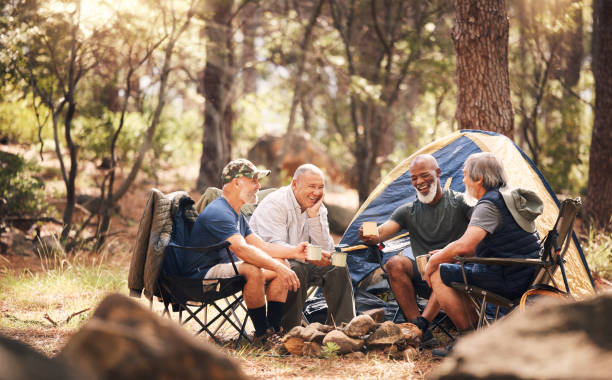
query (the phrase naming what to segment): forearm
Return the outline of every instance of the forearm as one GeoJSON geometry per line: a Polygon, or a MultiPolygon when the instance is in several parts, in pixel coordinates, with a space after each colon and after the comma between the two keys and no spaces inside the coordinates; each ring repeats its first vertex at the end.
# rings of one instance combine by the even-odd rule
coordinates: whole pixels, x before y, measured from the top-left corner
{"type": "Polygon", "coordinates": [[[245,262],[256,266],[262,268],[268,269],[273,271],[277,270],[279,265],[283,265],[279,261],[275,260],[272,256],[260,249],[251,245],[242,247],[235,252],[236,256],[245,262]]]}
{"type": "Polygon", "coordinates": [[[264,241],[262,244],[262,248],[270,257],[287,259],[288,258],[295,258],[296,254],[296,247],[292,245],[282,241],[268,242],[264,241]]]}

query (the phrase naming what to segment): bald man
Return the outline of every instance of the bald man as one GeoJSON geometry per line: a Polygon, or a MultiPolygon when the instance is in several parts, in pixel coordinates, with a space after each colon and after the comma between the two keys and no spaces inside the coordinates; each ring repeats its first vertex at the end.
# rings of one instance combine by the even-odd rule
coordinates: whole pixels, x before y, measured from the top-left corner
{"type": "MultiPolygon", "coordinates": [[[[411,248],[415,258],[436,249],[442,248],[461,237],[466,230],[471,217],[472,207],[465,202],[463,194],[450,190],[442,190],[440,182],[441,171],[434,157],[430,155],[418,155],[412,162],[410,166],[411,181],[417,193],[417,200],[403,205],[394,211],[390,219],[378,227],[378,236],[363,236],[363,229],[359,229],[360,239],[369,244],[377,244],[394,236],[401,230],[406,230],[410,233],[411,248]]],[[[437,343],[429,328],[430,323],[440,311],[440,307],[430,287],[421,277],[413,259],[400,255],[395,255],[385,265],[391,288],[405,317],[420,328],[423,333],[422,342],[425,347],[431,347],[437,343]],[[417,305],[416,294],[429,300],[421,316],[417,305]]]]}

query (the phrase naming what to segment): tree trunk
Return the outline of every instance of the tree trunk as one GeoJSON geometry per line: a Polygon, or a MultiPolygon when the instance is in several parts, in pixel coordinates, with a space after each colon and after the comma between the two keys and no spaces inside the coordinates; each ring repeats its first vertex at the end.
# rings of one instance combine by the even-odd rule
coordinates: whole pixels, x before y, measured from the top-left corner
{"type": "Polygon", "coordinates": [[[217,0],[207,2],[213,19],[206,22],[205,33],[207,38],[206,51],[206,65],[203,80],[204,97],[206,99],[202,142],[203,148],[199,176],[197,182],[197,188],[203,191],[210,186],[221,187],[220,175],[223,167],[231,159],[231,131],[233,112],[230,99],[232,83],[232,70],[231,19],[233,0],[217,0]]]}
{"type": "MultiPolygon", "coordinates": [[[[71,136],[71,125],[76,109],[76,103],[71,99],[68,103],[68,108],[65,116],[64,125],[64,135],[68,149],[71,162],[66,184],[66,205],[63,216],[64,227],[61,234],[61,241],[65,242],[69,235],[73,222],[73,216],[76,202],[75,191],[76,193],[75,185],[77,174],[78,163],[77,158],[77,152],[78,148],[74,143],[71,136]]],[[[69,96],[73,96],[71,92],[69,96]]]]}
{"type": "Polygon", "coordinates": [[[508,65],[508,41],[509,25],[505,0],[455,0],[456,20],[453,35],[457,64],[457,109],[456,114],[460,129],[474,129],[495,131],[512,138],[513,132],[513,112],[510,97],[508,65]]]}
{"type": "Polygon", "coordinates": [[[612,162],[611,158],[612,148],[612,97],[612,73],[610,69],[612,65],[612,8],[612,2],[605,0],[594,0],[593,7],[592,64],[595,83],[595,112],[590,153],[588,190],[586,204],[586,215],[589,221],[593,221],[597,227],[612,230],[611,222],[612,210],[612,162]]]}

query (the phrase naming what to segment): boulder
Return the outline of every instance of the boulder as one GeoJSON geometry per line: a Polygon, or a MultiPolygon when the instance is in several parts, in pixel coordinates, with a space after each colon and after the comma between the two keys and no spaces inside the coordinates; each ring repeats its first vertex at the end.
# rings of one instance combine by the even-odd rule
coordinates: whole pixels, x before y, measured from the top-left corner
{"type": "Polygon", "coordinates": [[[82,374],[77,374],[74,369],[69,367],[65,362],[60,359],[50,359],[41,354],[25,344],[0,335],[0,379],[23,380],[58,380],[89,379],[82,374]]]}
{"type": "Polygon", "coordinates": [[[25,233],[15,228],[7,228],[5,231],[0,233],[0,253],[19,256],[37,256],[33,250],[33,244],[32,242],[25,233]]]}
{"type": "Polygon", "coordinates": [[[350,337],[357,338],[366,335],[372,331],[376,329],[376,323],[371,316],[367,315],[360,315],[353,318],[344,329],[344,333],[350,337]]]}
{"type": "Polygon", "coordinates": [[[368,315],[377,323],[382,323],[384,322],[385,312],[384,308],[375,308],[377,309],[372,309],[364,311],[361,315],[368,315]]]}
{"type": "Polygon", "coordinates": [[[566,303],[558,300],[552,300],[530,307],[523,313],[515,313],[495,323],[489,328],[461,338],[455,346],[450,357],[445,360],[433,374],[433,379],[483,379],[487,378],[522,379],[603,379],[610,378],[612,369],[612,324],[609,319],[612,314],[612,292],[607,292],[590,299],[579,302],[566,303]]]}
{"type": "Polygon", "coordinates": [[[377,348],[377,347],[393,345],[394,344],[399,344],[403,340],[403,336],[402,331],[396,324],[390,321],[388,321],[381,324],[375,332],[370,335],[366,341],[368,347],[377,348]]]}
{"type": "Polygon", "coordinates": [[[361,339],[355,339],[348,336],[341,331],[337,330],[333,330],[327,334],[323,340],[323,345],[326,345],[331,342],[337,344],[340,348],[338,354],[345,354],[350,352],[359,351],[363,347],[364,341],[361,339]]]}
{"type": "Polygon", "coordinates": [[[85,375],[95,379],[175,379],[244,379],[245,376],[237,365],[215,347],[201,338],[196,339],[178,324],[167,319],[163,319],[127,297],[119,294],[111,294],[102,301],[91,318],[69,341],[58,356],[80,369],[85,375]]]}

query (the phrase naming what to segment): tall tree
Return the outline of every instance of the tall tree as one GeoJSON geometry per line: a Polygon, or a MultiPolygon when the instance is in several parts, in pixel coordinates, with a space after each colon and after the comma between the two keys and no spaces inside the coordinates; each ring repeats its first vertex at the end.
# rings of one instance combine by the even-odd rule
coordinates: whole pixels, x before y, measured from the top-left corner
{"type": "Polygon", "coordinates": [[[612,96],[612,43],[612,1],[606,0],[594,0],[593,5],[592,64],[595,83],[595,112],[590,153],[588,193],[587,192],[586,211],[587,217],[592,219],[597,227],[602,227],[612,231],[612,161],[611,157],[612,151],[612,96]]]}
{"type": "Polygon", "coordinates": [[[461,129],[476,129],[494,131],[513,137],[513,113],[510,96],[508,65],[508,45],[509,25],[505,0],[455,0],[456,20],[453,35],[456,53],[457,69],[457,120],[461,129]]]}
{"type": "Polygon", "coordinates": [[[202,147],[202,152],[199,175],[197,181],[197,188],[202,190],[209,186],[219,186],[221,170],[231,156],[232,128],[233,112],[231,95],[234,90],[235,71],[232,22],[234,0],[211,0],[205,2],[206,10],[205,14],[206,22],[204,33],[207,39],[206,46],[206,64],[201,86],[206,101],[204,119],[202,147]]]}

